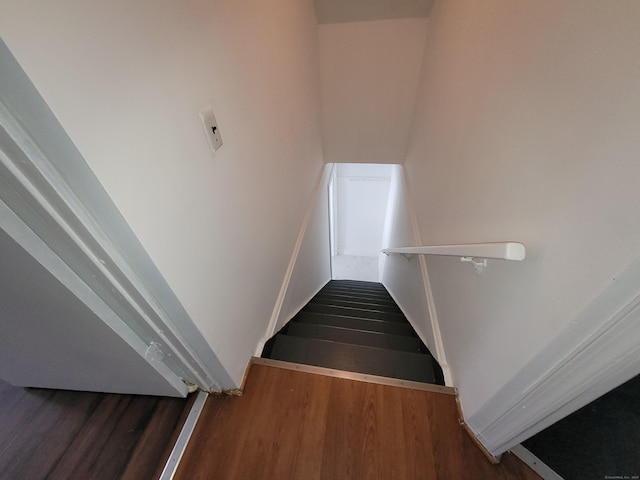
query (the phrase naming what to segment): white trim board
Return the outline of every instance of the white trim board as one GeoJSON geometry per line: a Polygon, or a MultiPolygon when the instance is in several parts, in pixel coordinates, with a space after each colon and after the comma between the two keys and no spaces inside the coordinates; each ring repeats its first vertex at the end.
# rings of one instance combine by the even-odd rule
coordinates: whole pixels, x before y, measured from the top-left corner
{"type": "MultiPolygon", "coordinates": [[[[455,386],[447,360],[434,299],[429,276],[426,259],[424,256],[419,256],[420,267],[429,316],[430,327],[433,334],[436,352],[431,352],[438,362],[443,372],[445,384],[449,386],[455,386]]],[[[415,242],[417,245],[421,245],[422,241],[411,188],[403,165],[400,165],[401,177],[404,184],[409,218],[410,218],[415,242]]],[[[415,327],[415,319],[407,317],[410,322],[415,327]]],[[[422,340],[426,343],[425,339],[422,340]]]]}
{"type": "MultiPolygon", "coordinates": [[[[175,396],[187,396],[187,387],[177,375],[167,367],[161,356],[147,353],[154,353],[152,348],[142,341],[138,335],[114,313],[112,309],[64,262],[0,199],[0,228],[37,262],[43,267],[93,313],[101,321],[133,350],[137,355],[145,360],[175,391],[175,396]]],[[[0,149],[0,157],[4,153],[0,149]]]]}
{"type": "Polygon", "coordinates": [[[205,390],[220,390],[235,387],[232,380],[148,255],[82,156],[2,41],[0,41],[0,190],[0,198],[111,310],[147,346],[154,346],[164,358],[164,362],[175,374],[205,390]]]}
{"type": "Polygon", "coordinates": [[[597,297],[552,341],[506,384],[477,412],[466,421],[478,438],[492,454],[499,454],[518,444],[640,373],[640,258],[634,261],[597,297]]]}

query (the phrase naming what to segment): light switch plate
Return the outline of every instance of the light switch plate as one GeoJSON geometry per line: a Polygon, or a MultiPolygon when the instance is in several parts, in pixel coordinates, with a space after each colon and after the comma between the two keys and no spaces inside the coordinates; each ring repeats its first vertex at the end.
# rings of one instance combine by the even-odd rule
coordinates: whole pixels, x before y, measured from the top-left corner
{"type": "Polygon", "coordinates": [[[223,141],[220,132],[215,116],[211,107],[209,107],[200,113],[200,116],[208,142],[212,152],[213,153],[219,149],[223,145],[223,141]]]}

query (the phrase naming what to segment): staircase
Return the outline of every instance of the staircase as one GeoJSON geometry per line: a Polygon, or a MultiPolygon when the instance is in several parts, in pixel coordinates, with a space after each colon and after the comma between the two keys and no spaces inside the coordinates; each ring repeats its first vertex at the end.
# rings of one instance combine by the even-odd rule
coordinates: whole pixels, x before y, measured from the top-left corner
{"type": "Polygon", "coordinates": [[[444,385],[441,369],[417,335],[397,305],[383,286],[379,283],[345,280],[333,280],[328,283],[291,321],[266,344],[261,357],[346,371],[440,385],[444,385]]]}

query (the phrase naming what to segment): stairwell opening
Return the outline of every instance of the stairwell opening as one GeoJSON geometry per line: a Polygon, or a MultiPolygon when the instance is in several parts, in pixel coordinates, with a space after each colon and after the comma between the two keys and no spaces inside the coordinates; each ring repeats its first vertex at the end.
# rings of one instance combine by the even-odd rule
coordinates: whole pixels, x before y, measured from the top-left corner
{"type": "Polygon", "coordinates": [[[333,280],[354,280],[380,282],[379,256],[382,246],[393,165],[389,164],[344,164],[334,164],[332,176],[329,186],[330,235],[331,249],[331,272],[333,280]]]}
{"type": "MultiPolygon", "coordinates": [[[[392,296],[382,284],[381,267],[386,266],[381,251],[385,243],[389,241],[389,231],[397,202],[393,201],[398,192],[394,185],[398,178],[398,166],[377,164],[334,164],[328,183],[328,195],[331,278],[264,346],[261,356],[271,360],[366,375],[369,382],[374,377],[402,381],[393,385],[406,385],[406,381],[441,386],[445,385],[442,369],[392,296]]],[[[321,202],[326,207],[326,197],[321,202]]]]}

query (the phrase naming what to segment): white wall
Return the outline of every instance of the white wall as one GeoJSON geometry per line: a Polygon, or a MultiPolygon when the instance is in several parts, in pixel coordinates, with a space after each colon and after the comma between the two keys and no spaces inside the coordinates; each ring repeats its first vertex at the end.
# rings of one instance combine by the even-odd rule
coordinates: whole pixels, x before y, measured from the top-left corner
{"type": "Polygon", "coordinates": [[[404,159],[418,80],[427,26],[427,18],[402,19],[318,25],[321,68],[323,135],[324,153],[326,162],[399,163],[404,159]]]}
{"type": "Polygon", "coordinates": [[[291,276],[285,280],[282,293],[284,297],[280,308],[276,307],[274,314],[276,318],[274,325],[267,334],[266,340],[278,331],[302,309],[320,289],[326,285],[331,279],[330,247],[329,240],[329,183],[331,179],[332,165],[326,165],[317,186],[315,195],[310,204],[306,220],[300,233],[299,242],[299,249],[294,250],[294,256],[291,260],[291,276]]]}
{"type": "Polygon", "coordinates": [[[436,3],[430,21],[423,71],[406,167],[413,192],[423,243],[436,244],[515,240],[527,244],[527,258],[523,263],[490,261],[487,271],[481,276],[455,258],[429,258],[427,263],[447,358],[467,418],[473,415],[513,376],[563,329],[640,254],[639,184],[640,64],[640,2],[631,1],[525,1],[495,0],[481,4],[472,0],[455,0],[436,3]]]}
{"type": "Polygon", "coordinates": [[[170,2],[117,0],[102,2],[28,0],[24,2],[0,0],[2,37],[65,128],[236,383],[241,381],[247,363],[265,331],[316,179],[322,167],[317,38],[312,1],[282,0],[266,3],[255,0],[170,2]],[[213,105],[225,144],[212,159],[197,114],[208,105],[213,105]]]}

